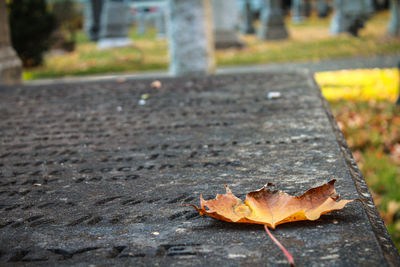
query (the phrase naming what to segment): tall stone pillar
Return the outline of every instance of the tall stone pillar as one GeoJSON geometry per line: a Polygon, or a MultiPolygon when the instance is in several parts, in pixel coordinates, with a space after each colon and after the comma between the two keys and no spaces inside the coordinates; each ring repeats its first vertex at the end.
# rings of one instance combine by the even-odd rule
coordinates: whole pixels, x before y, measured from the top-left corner
{"type": "Polygon", "coordinates": [[[21,83],[22,64],[11,45],[9,23],[6,5],[4,0],[0,0],[0,85],[13,85],[21,83]]]}
{"type": "Polygon", "coordinates": [[[251,5],[250,0],[245,0],[243,1],[242,2],[242,6],[240,7],[242,20],[241,23],[240,28],[242,33],[247,34],[253,34],[255,33],[255,29],[253,24],[254,22],[254,17],[253,12],[251,8],[251,5]]]}
{"type": "Polygon", "coordinates": [[[390,18],[388,30],[389,35],[395,36],[400,34],[400,0],[391,0],[390,3],[390,18]]]}
{"type": "Polygon", "coordinates": [[[210,0],[169,0],[169,31],[170,40],[169,44],[170,58],[170,71],[174,76],[187,75],[195,75],[213,73],[215,70],[214,43],[212,23],[212,13],[210,0]]]}
{"type": "Polygon", "coordinates": [[[126,0],[104,0],[104,2],[100,19],[100,38],[98,42],[98,48],[103,49],[126,46],[130,45],[132,42],[130,38],[128,38],[128,19],[129,11],[126,0]]]}
{"type": "Polygon", "coordinates": [[[236,30],[236,26],[238,25],[239,17],[239,12],[237,4],[237,0],[211,0],[213,17],[214,33],[214,37],[215,47],[218,48],[241,47],[243,44],[239,41],[238,36],[236,30]]]}
{"type": "Polygon", "coordinates": [[[288,39],[288,33],[285,24],[284,19],[281,0],[263,0],[263,6],[261,11],[260,24],[261,24],[259,28],[258,35],[261,40],[271,40],[288,39]]]}

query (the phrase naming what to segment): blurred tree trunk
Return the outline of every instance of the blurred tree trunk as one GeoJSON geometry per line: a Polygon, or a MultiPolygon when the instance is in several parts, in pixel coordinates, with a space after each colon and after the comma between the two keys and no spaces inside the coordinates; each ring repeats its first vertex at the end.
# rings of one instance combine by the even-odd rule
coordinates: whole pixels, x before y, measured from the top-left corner
{"type": "Polygon", "coordinates": [[[0,0],[0,85],[10,85],[17,84],[21,83],[21,72],[22,74],[21,62],[11,45],[9,24],[7,11],[5,1],[0,0]]]}

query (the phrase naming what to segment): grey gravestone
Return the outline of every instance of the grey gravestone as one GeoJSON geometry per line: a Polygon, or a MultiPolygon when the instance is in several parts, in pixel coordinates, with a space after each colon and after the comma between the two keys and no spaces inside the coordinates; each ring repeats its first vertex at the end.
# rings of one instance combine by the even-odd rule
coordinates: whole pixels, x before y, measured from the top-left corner
{"type": "Polygon", "coordinates": [[[130,45],[132,42],[130,38],[128,38],[128,14],[129,10],[127,7],[127,0],[105,0],[104,3],[100,21],[100,38],[98,42],[98,48],[103,49],[126,46],[130,45]]]}
{"type": "Polygon", "coordinates": [[[157,16],[156,20],[157,36],[159,38],[164,38],[166,37],[167,29],[166,22],[167,24],[166,15],[166,8],[163,6],[158,6],[157,9],[157,16]]]}
{"type": "Polygon", "coordinates": [[[400,32],[400,0],[391,0],[390,5],[390,18],[388,30],[389,34],[395,36],[399,34],[400,32]]]}
{"type": "Polygon", "coordinates": [[[261,10],[260,25],[258,32],[258,35],[261,40],[271,40],[288,39],[288,33],[285,25],[283,13],[281,0],[263,0],[263,5],[261,10]]]}
{"type": "Polygon", "coordinates": [[[311,5],[310,0],[303,0],[303,9],[302,11],[305,17],[309,17],[311,14],[311,9],[312,9],[311,5]]]}
{"type": "Polygon", "coordinates": [[[357,37],[359,29],[363,28],[365,22],[369,17],[373,11],[372,8],[372,4],[371,0],[354,0],[350,1],[340,0],[335,0],[334,5],[335,9],[335,13],[331,21],[330,30],[332,34],[338,34],[343,32],[347,32],[357,37]]]}
{"type": "Polygon", "coordinates": [[[212,23],[212,13],[210,0],[171,0],[169,3],[169,24],[168,22],[170,41],[169,47],[170,53],[170,72],[174,75],[196,75],[200,74],[213,73],[215,69],[214,46],[212,23]]]}
{"type": "Polygon", "coordinates": [[[329,12],[329,7],[326,1],[327,0],[318,0],[317,3],[317,13],[318,17],[323,18],[328,16],[329,12]]]}
{"type": "Polygon", "coordinates": [[[84,28],[86,33],[91,41],[98,41],[99,37],[100,29],[100,17],[102,9],[103,1],[104,0],[89,0],[85,2],[84,17],[84,28]]]}
{"type": "Polygon", "coordinates": [[[255,29],[253,24],[254,22],[254,16],[253,12],[251,8],[251,4],[250,0],[242,0],[240,3],[241,22],[240,29],[242,33],[247,34],[253,34],[255,33],[255,29]]]}
{"type": "Polygon", "coordinates": [[[243,199],[245,193],[258,188],[269,182],[277,184],[278,188],[297,196],[311,187],[324,183],[333,178],[338,179],[337,190],[343,199],[361,198],[364,202],[349,203],[344,209],[322,216],[316,221],[302,221],[278,226],[274,234],[293,255],[297,266],[374,266],[399,266],[399,256],[376,209],[367,186],[329,109],[309,72],[272,72],[161,79],[162,89],[152,91],[149,86],[155,79],[138,79],[119,83],[115,81],[11,87],[0,89],[0,204],[0,266],[7,266],[241,266],[289,266],[282,253],[267,236],[262,225],[233,224],[201,216],[191,208],[181,204],[198,203],[200,194],[209,199],[224,191],[224,184],[228,184],[234,193],[243,199]],[[137,102],[146,91],[152,95],[144,106],[137,102]],[[269,92],[279,93],[281,97],[272,99],[265,98],[269,92]]]}
{"type": "Polygon", "coordinates": [[[215,47],[218,48],[239,47],[243,45],[239,40],[236,30],[236,26],[238,25],[239,13],[237,0],[211,0],[212,6],[213,19],[214,31],[214,37],[215,47]]]}
{"type": "Polygon", "coordinates": [[[142,35],[146,34],[147,29],[146,22],[146,17],[145,19],[146,14],[144,8],[138,8],[137,11],[136,18],[137,24],[137,28],[138,34],[142,35]]]}
{"type": "Polygon", "coordinates": [[[157,12],[154,12],[154,10],[151,10],[145,13],[146,14],[145,16],[146,26],[150,27],[148,28],[152,28],[156,27],[157,17],[158,17],[157,12]]]}
{"type": "Polygon", "coordinates": [[[303,3],[304,5],[303,0],[292,0],[292,21],[295,23],[299,23],[304,21],[304,18],[302,13],[303,3]]]}
{"type": "Polygon", "coordinates": [[[11,45],[9,25],[8,16],[5,1],[0,1],[0,85],[8,85],[17,84],[21,83],[21,75],[22,71],[21,62],[11,45]]]}

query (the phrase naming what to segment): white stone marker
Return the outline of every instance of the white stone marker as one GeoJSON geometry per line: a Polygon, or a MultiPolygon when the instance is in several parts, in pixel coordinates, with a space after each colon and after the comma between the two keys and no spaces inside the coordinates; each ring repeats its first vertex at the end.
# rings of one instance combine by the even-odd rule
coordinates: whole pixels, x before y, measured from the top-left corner
{"type": "Polygon", "coordinates": [[[215,47],[218,48],[241,47],[243,45],[239,40],[236,29],[239,23],[239,11],[238,4],[237,0],[211,0],[213,17],[214,33],[214,37],[215,47]]]}

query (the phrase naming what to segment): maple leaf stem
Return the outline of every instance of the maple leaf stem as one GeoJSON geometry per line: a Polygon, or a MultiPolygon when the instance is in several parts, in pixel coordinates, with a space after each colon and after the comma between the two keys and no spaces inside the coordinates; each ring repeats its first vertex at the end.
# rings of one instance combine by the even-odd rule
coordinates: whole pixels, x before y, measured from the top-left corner
{"type": "Polygon", "coordinates": [[[264,225],[265,230],[274,243],[281,249],[288,260],[290,264],[290,266],[294,267],[295,265],[294,260],[292,256],[287,250],[272,234],[269,230],[267,225],[264,225]]]}

